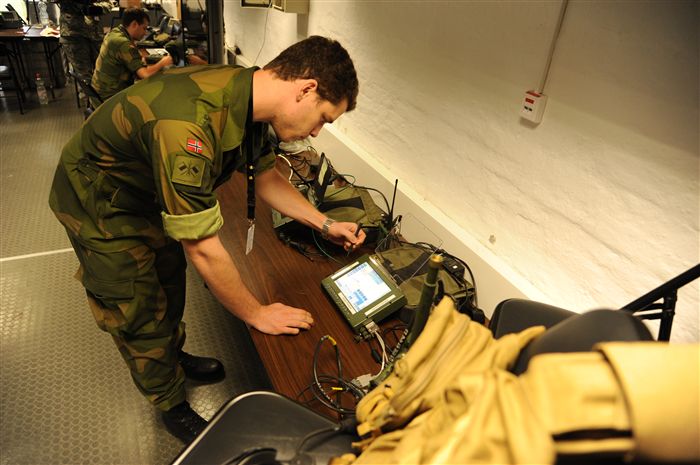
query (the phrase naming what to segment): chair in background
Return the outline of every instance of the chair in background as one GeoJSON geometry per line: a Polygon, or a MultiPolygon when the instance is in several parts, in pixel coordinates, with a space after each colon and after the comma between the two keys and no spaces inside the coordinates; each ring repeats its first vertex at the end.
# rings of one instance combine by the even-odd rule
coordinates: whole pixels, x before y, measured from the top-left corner
{"type": "Polygon", "coordinates": [[[94,88],[92,87],[90,82],[82,78],[71,68],[68,72],[76,84],[76,88],[80,88],[80,89],[88,98],[88,105],[85,116],[87,118],[96,108],[92,102],[97,102],[102,105],[103,100],[94,88]]]}
{"type": "Polygon", "coordinates": [[[10,98],[7,94],[8,91],[14,91],[17,99],[21,114],[24,114],[24,110],[23,103],[27,100],[18,78],[16,70],[18,69],[19,63],[18,58],[14,52],[8,48],[6,44],[0,42],[0,58],[5,58],[6,64],[0,64],[0,83],[2,84],[3,98],[10,98]]]}

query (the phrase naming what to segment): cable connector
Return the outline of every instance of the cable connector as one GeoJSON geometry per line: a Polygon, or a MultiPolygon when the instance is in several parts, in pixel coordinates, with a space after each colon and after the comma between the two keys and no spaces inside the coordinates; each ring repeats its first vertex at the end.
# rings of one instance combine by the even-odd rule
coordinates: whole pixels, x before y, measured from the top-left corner
{"type": "Polygon", "coordinates": [[[365,329],[371,334],[374,334],[379,333],[380,329],[376,323],[372,320],[368,320],[364,325],[365,329]]]}
{"type": "Polygon", "coordinates": [[[371,374],[365,374],[357,377],[351,380],[350,382],[357,387],[363,391],[367,393],[370,383],[374,376],[371,374]]]}

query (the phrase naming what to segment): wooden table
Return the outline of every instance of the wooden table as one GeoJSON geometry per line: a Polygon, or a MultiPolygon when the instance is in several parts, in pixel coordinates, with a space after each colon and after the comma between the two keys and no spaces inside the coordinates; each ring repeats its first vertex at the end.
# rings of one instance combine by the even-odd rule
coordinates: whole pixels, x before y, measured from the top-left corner
{"type": "MultiPolygon", "coordinates": [[[[348,380],[363,374],[376,373],[380,367],[371,357],[369,343],[355,341],[353,331],[321,289],[321,280],[339,269],[341,265],[328,259],[316,258],[312,261],[285,245],[277,238],[272,226],[270,207],[258,200],[256,211],[255,245],[249,256],[245,255],[247,227],[245,199],[245,178],[237,173],[229,182],[219,188],[217,192],[225,222],[220,232],[221,239],[239,269],[243,280],[255,296],[263,303],[281,302],[292,306],[306,309],[312,313],[316,324],[311,329],[295,336],[270,336],[251,329],[252,338],[275,390],[294,399],[311,383],[314,350],[320,338],[327,334],[333,337],[340,347],[344,378],[348,380]]],[[[318,373],[337,375],[334,351],[330,343],[325,342],[319,354],[318,373]]],[[[309,406],[328,416],[333,413],[316,401],[309,406]]],[[[351,260],[341,255],[341,261],[351,260]]],[[[311,398],[310,393],[306,393],[305,399],[311,398]]]]}
{"type": "Polygon", "coordinates": [[[9,43],[19,60],[19,71],[21,78],[26,84],[27,88],[31,88],[32,81],[32,77],[28,75],[25,62],[25,51],[22,45],[25,41],[37,41],[41,43],[46,64],[49,75],[47,84],[53,98],[55,99],[54,88],[58,86],[58,74],[53,62],[54,55],[60,50],[59,36],[53,35],[42,35],[43,26],[32,26],[23,28],[15,29],[0,30],[0,41],[9,43]]]}

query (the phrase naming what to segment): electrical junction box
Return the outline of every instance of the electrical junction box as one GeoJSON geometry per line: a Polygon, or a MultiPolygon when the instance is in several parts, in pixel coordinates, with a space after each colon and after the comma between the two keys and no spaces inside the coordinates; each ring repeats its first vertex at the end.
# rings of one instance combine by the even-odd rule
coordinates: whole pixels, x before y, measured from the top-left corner
{"type": "Polygon", "coordinates": [[[241,0],[241,6],[245,8],[272,8],[287,13],[307,14],[309,10],[309,0],[241,0]]]}
{"type": "Polygon", "coordinates": [[[272,0],[272,7],[280,11],[290,13],[307,14],[309,9],[309,0],[272,0]]]}
{"type": "Polygon", "coordinates": [[[547,96],[531,90],[526,92],[521,108],[520,114],[524,118],[535,123],[539,123],[541,122],[547,100],[547,96]]]}

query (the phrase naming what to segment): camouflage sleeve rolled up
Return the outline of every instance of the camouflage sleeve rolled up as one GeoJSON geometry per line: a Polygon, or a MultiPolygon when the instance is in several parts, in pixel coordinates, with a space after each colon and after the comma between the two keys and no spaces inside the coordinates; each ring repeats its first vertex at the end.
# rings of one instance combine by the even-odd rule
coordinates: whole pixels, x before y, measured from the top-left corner
{"type": "Polygon", "coordinates": [[[166,234],[176,240],[187,239],[195,240],[213,235],[222,227],[223,221],[217,199],[213,191],[217,178],[216,168],[213,162],[213,155],[217,151],[210,135],[199,126],[189,122],[174,120],[159,120],[152,127],[152,145],[150,149],[152,155],[154,176],[157,194],[163,209],[161,214],[166,234]]]}

